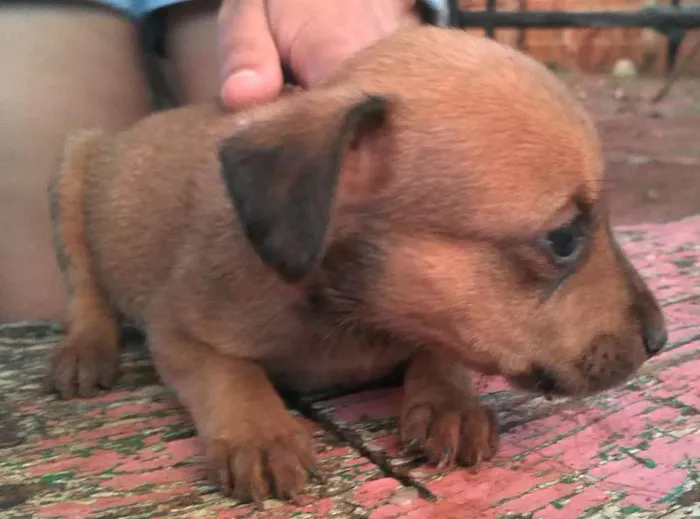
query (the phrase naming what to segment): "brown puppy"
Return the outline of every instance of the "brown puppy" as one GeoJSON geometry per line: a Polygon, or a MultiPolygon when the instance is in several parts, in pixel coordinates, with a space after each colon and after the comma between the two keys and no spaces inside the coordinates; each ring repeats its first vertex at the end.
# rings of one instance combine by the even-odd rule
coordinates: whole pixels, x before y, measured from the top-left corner
{"type": "Polygon", "coordinates": [[[459,31],[423,27],[405,30],[359,54],[340,73],[312,92],[298,92],[240,114],[223,114],[213,103],[157,114],[116,136],[87,131],[70,139],[50,192],[61,261],[71,291],[69,336],[55,349],[50,382],[64,397],[88,396],[114,382],[118,358],[116,314],[123,314],[146,330],[158,370],[189,410],[223,489],[239,497],[295,496],[315,465],[311,439],[285,408],[274,387],[302,391],[369,380],[408,362],[400,430],[406,444],[422,449],[433,462],[470,464],[492,457],[498,442],[494,418],[473,396],[467,369],[503,374],[519,387],[548,394],[586,395],[621,383],[664,346],[666,334],[658,304],[613,241],[602,187],[603,163],[594,128],[576,101],[543,66],[509,48],[459,31]]]}

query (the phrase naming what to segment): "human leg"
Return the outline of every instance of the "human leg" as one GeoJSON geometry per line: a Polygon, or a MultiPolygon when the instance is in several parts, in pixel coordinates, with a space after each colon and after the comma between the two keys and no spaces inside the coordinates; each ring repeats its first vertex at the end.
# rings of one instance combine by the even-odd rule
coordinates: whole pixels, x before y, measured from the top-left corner
{"type": "Polygon", "coordinates": [[[217,54],[217,17],[220,0],[199,0],[195,2],[179,2],[163,8],[165,19],[165,50],[172,63],[174,79],[182,103],[200,102],[216,99],[219,93],[220,81],[217,54]]]}
{"type": "Polygon", "coordinates": [[[57,265],[48,210],[46,184],[67,135],[79,129],[98,128],[110,131],[120,129],[136,121],[149,112],[150,93],[139,55],[137,28],[133,20],[112,10],[94,5],[73,3],[67,4],[24,2],[0,3],[0,34],[13,45],[0,45],[0,61],[3,65],[3,79],[0,83],[0,185],[0,323],[35,318],[62,320],[65,314],[64,290],[57,265]]]}

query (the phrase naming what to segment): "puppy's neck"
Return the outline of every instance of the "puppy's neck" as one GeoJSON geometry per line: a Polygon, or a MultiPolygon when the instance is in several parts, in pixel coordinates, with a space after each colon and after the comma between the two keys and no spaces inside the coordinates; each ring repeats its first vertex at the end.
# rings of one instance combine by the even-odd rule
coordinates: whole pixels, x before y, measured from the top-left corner
{"type": "Polygon", "coordinates": [[[305,319],[311,319],[324,327],[329,326],[336,330],[366,330],[377,328],[369,325],[371,310],[367,295],[381,269],[382,253],[371,234],[353,233],[331,242],[320,264],[304,283],[300,306],[305,319]]]}

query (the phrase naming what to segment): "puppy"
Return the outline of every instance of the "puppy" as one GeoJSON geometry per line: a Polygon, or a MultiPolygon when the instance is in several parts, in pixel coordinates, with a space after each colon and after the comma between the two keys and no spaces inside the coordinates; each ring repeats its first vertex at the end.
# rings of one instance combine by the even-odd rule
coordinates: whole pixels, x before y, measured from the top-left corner
{"type": "Polygon", "coordinates": [[[290,93],[271,103],[238,113],[226,113],[213,103],[159,113],[114,136],[88,130],[69,139],[49,190],[60,261],[70,293],[70,331],[52,354],[49,385],[64,397],[87,396],[114,383],[118,365],[117,317],[124,316],[146,331],[157,369],[190,413],[222,489],[238,498],[296,497],[316,468],[311,438],[285,407],[276,390],[303,392],[375,379],[406,363],[401,439],[441,466],[476,463],[493,457],[498,445],[497,422],[473,394],[468,371],[502,374],[517,387],[547,395],[588,395],[622,383],[666,343],[664,320],[655,299],[613,240],[603,188],[603,162],[594,126],[574,98],[542,65],[510,48],[457,30],[422,27],[403,30],[357,55],[343,69],[314,90],[290,93]]]}

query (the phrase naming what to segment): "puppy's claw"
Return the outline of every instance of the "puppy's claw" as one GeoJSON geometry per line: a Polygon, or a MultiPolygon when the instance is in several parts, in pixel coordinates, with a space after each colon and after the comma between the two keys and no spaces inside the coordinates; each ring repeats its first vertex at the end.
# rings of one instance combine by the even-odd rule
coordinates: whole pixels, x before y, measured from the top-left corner
{"type": "Polygon", "coordinates": [[[254,492],[253,492],[251,496],[251,498],[253,505],[256,510],[260,512],[264,511],[265,507],[264,506],[264,501],[260,495],[254,492]]]}
{"type": "Polygon", "coordinates": [[[476,456],[476,460],[470,465],[469,469],[472,474],[476,474],[477,473],[483,459],[482,453],[481,452],[477,452],[476,456]]]}
{"type": "Polygon", "coordinates": [[[311,466],[306,469],[313,479],[322,484],[325,484],[328,480],[326,472],[316,466],[311,466]]]}
{"type": "Polygon", "coordinates": [[[437,471],[442,471],[448,468],[452,465],[453,453],[453,449],[448,446],[445,450],[437,466],[437,471]]]}
{"type": "Polygon", "coordinates": [[[496,451],[498,442],[498,430],[494,413],[475,403],[451,402],[445,399],[443,395],[436,394],[435,404],[409,407],[411,402],[407,402],[408,412],[404,412],[401,425],[406,449],[413,451],[422,451],[430,463],[435,465],[438,471],[443,471],[457,464],[471,466],[480,464],[482,460],[490,459],[496,451]],[[415,440],[421,435],[427,439],[420,443],[415,440]],[[421,409],[417,414],[415,409],[421,409]]]}
{"type": "Polygon", "coordinates": [[[270,496],[274,496],[283,501],[301,502],[301,497],[311,474],[321,479],[322,475],[316,465],[312,440],[305,429],[283,409],[278,420],[260,425],[254,422],[255,415],[248,417],[248,429],[244,435],[235,424],[228,427],[219,426],[208,430],[210,436],[218,439],[205,439],[205,452],[212,475],[217,476],[217,482],[223,494],[248,503],[258,510],[262,510],[266,499],[270,496]]]}
{"type": "Polygon", "coordinates": [[[50,371],[44,375],[42,382],[42,389],[45,394],[52,394],[57,392],[57,388],[53,377],[50,371]]]}
{"type": "Polygon", "coordinates": [[[49,370],[45,377],[44,384],[44,390],[48,393],[57,393],[61,399],[68,400],[76,397],[87,398],[93,397],[102,389],[110,389],[118,377],[118,344],[109,337],[97,332],[92,332],[67,337],[55,347],[51,357],[49,370]]]}
{"type": "Polygon", "coordinates": [[[420,450],[421,448],[421,441],[414,437],[404,442],[404,450],[408,453],[413,453],[420,450]]]}
{"type": "Polygon", "coordinates": [[[287,499],[293,504],[297,506],[302,506],[302,501],[298,493],[294,491],[288,491],[286,494],[287,499]]]}

